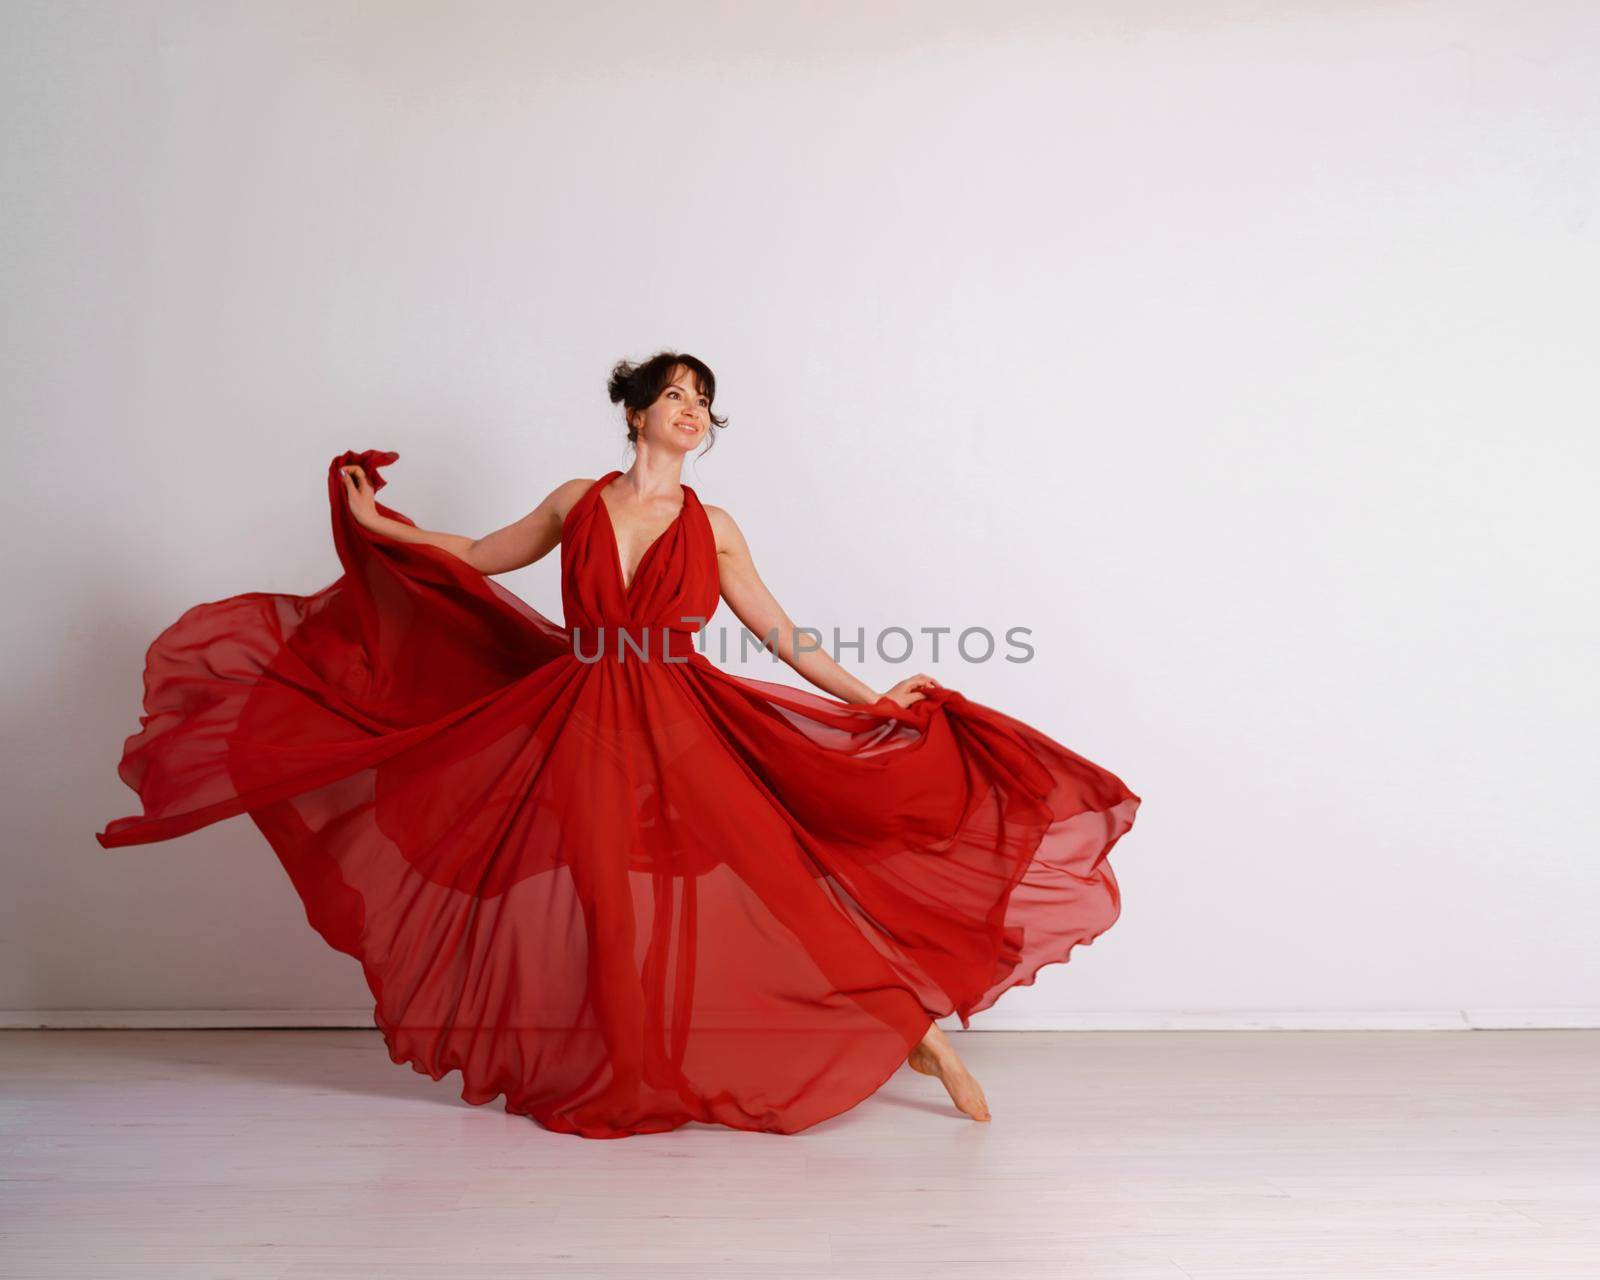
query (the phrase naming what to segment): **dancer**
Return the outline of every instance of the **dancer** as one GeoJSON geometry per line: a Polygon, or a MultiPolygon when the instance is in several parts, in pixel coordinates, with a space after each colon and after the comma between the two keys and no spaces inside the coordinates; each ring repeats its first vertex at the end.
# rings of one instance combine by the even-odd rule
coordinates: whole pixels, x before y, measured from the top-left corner
{"type": "Polygon", "coordinates": [[[634,465],[556,487],[527,517],[479,539],[426,530],[376,499],[395,452],[347,452],[330,463],[327,488],[341,577],[313,596],[253,592],[191,607],[148,650],[141,729],[127,740],[119,772],[144,806],[96,835],[106,848],[169,839],[243,812],[263,831],[325,941],[360,961],[390,1057],[436,1079],[459,1069],[464,1101],[504,1105],[554,1131],[601,1139],[664,1131],[692,1121],[793,1134],[866,1099],[903,1063],[940,1079],[961,1113],[987,1121],[987,1099],[933,1019],[970,1016],[1111,927],[1121,903],[1107,853],[1132,826],[1140,801],[1119,778],[1029,726],[918,673],[877,694],[821,650],[799,645],[795,625],[764,584],[735,520],[679,480],[683,459],[717,430],[714,374],[693,355],[666,352],[613,370],[609,392],[625,411],[634,465]],[[720,601],[819,692],[730,674],[700,652],[695,640],[720,601]],[[564,628],[493,581],[559,548],[564,628]]]}

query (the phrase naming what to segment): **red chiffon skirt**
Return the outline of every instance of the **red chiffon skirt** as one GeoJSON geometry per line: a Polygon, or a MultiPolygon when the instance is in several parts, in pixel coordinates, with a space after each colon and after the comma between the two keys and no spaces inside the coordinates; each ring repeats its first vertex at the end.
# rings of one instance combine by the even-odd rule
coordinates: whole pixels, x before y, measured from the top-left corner
{"type": "Polygon", "coordinates": [[[390,1057],[436,1079],[458,1069],[466,1102],[495,1100],[553,1130],[601,1139],[668,1130],[692,1121],[791,1134],[857,1105],[894,1073],[937,1016],[969,1018],[1111,927],[1121,903],[1107,853],[1132,824],[1140,801],[1119,778],[1022,722],[943,687],[906,709],[886,699],[865,706],[723,671],[697,650],[694,638],[719,602],[714,535],[695,491],[625,585],[599,479],[568,514],[562,533],[563,628],[450,553],[364,531],[349,515],[337,468],[361,462],[376,489],[396,454],[367,451],[334,458],[326,479],[340,578],[312,596],[252,592],[190,608],[149,647],[141,728],[127,740],[119,771],[144,811],[112,822],[96,837],[106,848],[168,839],[247,813],[277,854],[320,936],[361,963],[390,1057]]]}

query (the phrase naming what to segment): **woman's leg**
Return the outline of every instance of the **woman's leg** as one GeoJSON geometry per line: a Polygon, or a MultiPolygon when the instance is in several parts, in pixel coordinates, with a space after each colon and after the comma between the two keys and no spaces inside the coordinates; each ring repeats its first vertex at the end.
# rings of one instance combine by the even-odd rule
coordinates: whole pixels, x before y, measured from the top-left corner
{"type": "Polygon", "coordinates": [[[912,1051],[907,1060],[913,1070],[940,1078],[957,1108],[977,1121],[988,1121],[991,1117],[982,1088],[963,1063],[946,1035],[936,1022],[931,1022],[923,1039],[912,1051]]]}

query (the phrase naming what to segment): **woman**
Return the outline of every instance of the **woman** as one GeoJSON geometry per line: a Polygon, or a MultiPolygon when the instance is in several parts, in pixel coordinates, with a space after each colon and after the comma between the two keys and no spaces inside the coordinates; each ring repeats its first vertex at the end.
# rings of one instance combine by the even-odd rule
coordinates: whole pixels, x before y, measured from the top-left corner
{"type": "Polygon", "coordinates": [[[971,1015],[1112,925],[1120,900],[1106,853],[1131,826],[1140,801],[1119,779],[1033,729],[918,673],[879,695],[820,650],[797,645],[793,622],[761,581],[736,522],[679,481],[684,457],[718,428],[713,372],[692,355],[669,352],[613,370],[610,397],[624,406],[635,465],[557,487],[526,517],[481,539],[424,530],[375,498],[395,453],[344,454],[330,465],[329,496],[343,576],[313,597],[252,593],[192,608],[150,647],[142,728],[126,744],[120,775],[140,794],[145,814],[112,822],[97,838],[107,847],[169,838],[244,811],[272,844],[324,939],[361,961],[391,1057],[435,1078],[459,1068],[467,1102],[495,1099],[553,1130],[599,1138],[669,1130],[691,1121],[791,1134],[862,1102],[903,1062],[940,1079],[963,1114],[987,1121],[986,1098],[933,1018],[971,1015]],[[788,665],[832,697],[723,672],[694,643],[720,599],[788,665]],[[539,560],[560,544],[563,629],[490,578],[539,560]]]}

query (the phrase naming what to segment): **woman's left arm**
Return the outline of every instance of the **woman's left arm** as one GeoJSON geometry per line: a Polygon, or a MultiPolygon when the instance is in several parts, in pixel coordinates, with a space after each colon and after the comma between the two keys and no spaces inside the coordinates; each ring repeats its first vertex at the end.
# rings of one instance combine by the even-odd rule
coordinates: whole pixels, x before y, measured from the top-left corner
{"type": "MultiPolygon", "coordinates": [[[[850,704],[867,705],[877,701],[880,695],[845,669],[822,648],[813,647],[816,636],[809,636],[803,649],[797,642],[796,625],[761,579],[741,530],[725,509],[709,505],[704,507],[716,537],[718,570],[722,597],[744,626],[768,648],[772,648],[775,633],[777,656],[812,684],[850,704]]],[[[920,674],[896,685],[897,690],[905,686],[916,687],[919,682],[936,683],[929,677],[920,674]]]]}

